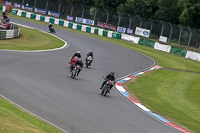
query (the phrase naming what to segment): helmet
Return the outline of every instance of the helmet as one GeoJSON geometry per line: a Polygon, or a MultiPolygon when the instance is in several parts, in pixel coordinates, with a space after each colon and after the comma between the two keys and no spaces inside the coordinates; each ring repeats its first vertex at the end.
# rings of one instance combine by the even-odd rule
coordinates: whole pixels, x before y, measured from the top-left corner
{"type": "Polygon", "coordinates": [[[76,52],[80,54],[82,52],[78,51],[76,52]]]}
{"type": "Polygon", "coordinates": [[[51,24],[50,22],[49,25],[51,24]]]}
{"type": "Polygon", "coordinates": [[[114,76],[115,73],[113,71],[109,74],[112,76],[114,76]]]}

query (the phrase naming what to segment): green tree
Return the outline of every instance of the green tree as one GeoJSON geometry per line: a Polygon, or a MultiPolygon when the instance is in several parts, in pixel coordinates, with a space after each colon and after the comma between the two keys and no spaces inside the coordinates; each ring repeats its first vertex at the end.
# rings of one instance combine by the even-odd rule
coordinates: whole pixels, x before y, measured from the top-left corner
{"type": "Polygon", "coordinates": [[[188,26],[193,27],[200,28],[200,1],[198,0],[186,0],[186,3],[184,5],[184,9],[182,13],[179,18],[180,18],[180,22],[185,25],[188,26]]]}
{"type": "Polygon", "coordinates": [[[124,0],[94,0],[95,6],[100,8],[111,9],[116,9],[119,5],[124,3],[126,1],[124,0]]]}
{"type": "Polygon", "coordinates": [[[135,15],[140,15],[140,16],[149,18],[153,16],[158,8],[159,7],[155,4],[159,1],[157,0],[125,0],[127,1],[123,4],[120,4],[117,9],[120,12],[127,13],[135,15]]]}
{"type": "Polygon", "coordinates": [[[178,5],[178,0],[159,0],[158,3],[159,8],[155,14],[155,19],[163,20],[164,21],[175,23],[179,23],[179,17],[182,11],[182,10],[178,5]]]}

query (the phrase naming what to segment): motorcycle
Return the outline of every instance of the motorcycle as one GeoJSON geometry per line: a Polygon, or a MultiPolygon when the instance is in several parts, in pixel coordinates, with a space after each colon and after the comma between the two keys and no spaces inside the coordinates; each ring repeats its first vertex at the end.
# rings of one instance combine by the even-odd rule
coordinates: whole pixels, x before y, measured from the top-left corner
{"type": "Polygon", "coordinates": [[[55,30],[53,26],[50,28],[49,29],[51,33],[55,33],[55,30]]]}
{"type": "MultiPolygon", "coordinates": [[[[101,94],[104,96],[106,96],[107,93],[110,92],[110,87],[113,86],[114,82],[115,81],[108,80],[103,87],[102,90],[101,94]]],[[[104,77],[103,78],[106,80],[104,77]]]]}
{"type": "Polygon", "coordinates": [[[86,64],[86,68],[88,68],[88,66],[91,66],[92,60],[93,60],[91,56],[88,56],[85,63],[86,64]]]}
{"type": "Polygon", "coordinates": [[[77,66],[75,66],[71,72],[71,78],[74,79],[75,77],[76,75],[77,77],[78,72],[78,70],[79,72],[81,68],[78,64],[77,66]]]}

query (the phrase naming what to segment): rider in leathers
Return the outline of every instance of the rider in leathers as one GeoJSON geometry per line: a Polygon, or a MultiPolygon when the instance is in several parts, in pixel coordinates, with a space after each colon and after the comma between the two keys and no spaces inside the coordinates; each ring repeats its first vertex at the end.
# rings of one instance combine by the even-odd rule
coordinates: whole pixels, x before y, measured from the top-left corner
{"type": "Polygon", "coordinates": [[[87,59],[90,55],[92,58],[91,64],[93,60],[93,52],[91,51],[87,54],[85,55],[87,55],[85,60],[87,63],[87,59]]]}
{"type": "MultiPolygon", "coordinates": [[[[77,60],[76,62],[72,64],[70,68],[71,68],[70,73],[72,71],[74,67],[76,67],[78,64],[81,68],[81,69],[80,68],[77,74],[78,77],[81,70],[83,68],[83,64],[82,60],[77,60]]],[[[74,60],[73,58],[72,62],[74,60]]]]}
{"type": "MultiPolygon", "coordinates": [[[[106,76],[106,79],[103,83],[100,89],[102,89],[105,84],[108,80],[114,81],[115,83],[115,79],[114,72],[112,72],[106,76]]],[[[110,87],[110,91],[112,89],[113,85],[110,87]]]]}

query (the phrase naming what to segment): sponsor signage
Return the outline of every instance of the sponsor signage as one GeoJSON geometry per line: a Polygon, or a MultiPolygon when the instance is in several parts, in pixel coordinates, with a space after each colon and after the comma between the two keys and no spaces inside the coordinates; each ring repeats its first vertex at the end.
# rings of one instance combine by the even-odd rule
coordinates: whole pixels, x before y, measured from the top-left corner
{"type": "Polygon", "coordinates": [[[42,15],[46,15],[46,10],[38,8],[34,8],[34,12],[42,15]]]}
{"type": "Polygon", "coordinates": [[[52,17],[59,18],[60,17],[60,13],[51,11],[48,11],[47,15],[52,17]]]}
{"type": "Polygon", "coordinates": [[[22,5],[20,4],[14,3],[14,7],[17,8],[21,9],[22,5]]]}
{"type": "Polygon", "coordinates": [[[103,28],[104,26],[104,24],[102,23],[98,23],[97,26],[103,28]]]}
{"type": "Polygon", "coordinates": [[[82,23],[90,25],[94,25],[94,21],[89,19],[87,19],[76,17],[76,18],[75,22],[82,23]]]}
{"type": "Polygon", "coordinates": [[[22,9],[27,11],[32,12],[34,11],[34,7],[22,5],[21,8],[22,9]]]}
{"type": "Polygon", "coordinates": [[[161,36],[160,35],[159,41],[164,42],[166,43],[167,41],[167,37],[161,36]]]}
{"type": "Polygon", "coordinates": [[[126,32],[126,28],[124,27],[118,27],[117,30],[118,32],[122,32],[125,33],[126,32]]]}
{"type": "Polygon", "coordinates": [[[116,27],[114,26],[110,26],[111,31],[112,30],[116,30],[116,27]]]}
{"type": "Polygon", "coordinates": [[[5,5],[8,6],[12,3],[8,1],[5,1],[5,5]]]}
{"type": "Polygon", "coordinates": [[[110,29],[110,25],[106,24],[104,24],[104,28],[110,29]]]}
{"type": "Polygon", "coordinates": [[[68,16],[65,18],[69,21],[73,21],[73,16],[68,16]]]}
{"type": "Polygon", "coordinates": [[[145,29],[137,27],[136,26],[135,34],[138,35],[146,37],[149,37],[150,33],[150,30],[145,29]]]}
{"type": "Polygon", "coordinates": [[[127,34],[133,34],[133,29],[127,28],[127,34]]]}
{"type": "Polygon", "coordinates": [[[77,17],[76,18],[75,22],[82,23],[83,23],[83,20],[85,19],[77,17]]]}

